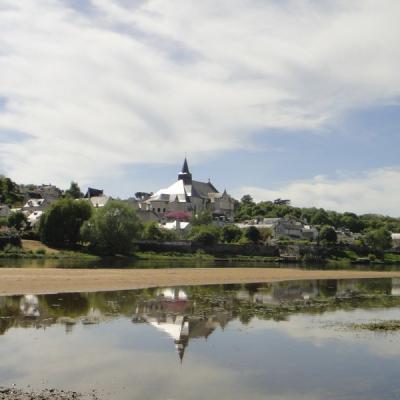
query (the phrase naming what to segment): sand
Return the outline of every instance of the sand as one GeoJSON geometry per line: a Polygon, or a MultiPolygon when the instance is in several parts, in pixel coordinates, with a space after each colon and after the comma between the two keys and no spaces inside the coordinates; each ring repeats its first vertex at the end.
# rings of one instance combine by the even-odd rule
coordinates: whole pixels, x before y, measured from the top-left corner
{"type": "Polygon", "coordinates": [[[0,268],[0,295],[25,294],[36,294],[103,291],[133,289],[162,286],[175,286],[212,284],[271,282],[292,280],[315,279],[338,279],[400,277],[400,271],[366,271],[306,270],[283,268],[189,268],[167,269],[39,269],[0,268]]]}

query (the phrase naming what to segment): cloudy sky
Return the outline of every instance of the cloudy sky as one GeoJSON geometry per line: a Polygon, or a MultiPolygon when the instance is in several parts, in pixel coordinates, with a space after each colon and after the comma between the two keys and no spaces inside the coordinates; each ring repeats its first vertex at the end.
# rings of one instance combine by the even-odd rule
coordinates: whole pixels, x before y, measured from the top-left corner
{"type": "Polygon", "coordinates": [[[212,179],[216,186],[238,196],[249,192],[257,199],[290,198],[294,205],[321,206],[342,211],[377,212],[400,216],[400,131],[400,2],[396,0],[278,0],[5,0],[0,1],[0,171],[19,182],[54,183],[63,187],[76,179],[84,188],[88,185],[104,188],[110,195],[126,197],[139,190],[154,191],[173,182],[186,153],[195,179],[212,179]]]}

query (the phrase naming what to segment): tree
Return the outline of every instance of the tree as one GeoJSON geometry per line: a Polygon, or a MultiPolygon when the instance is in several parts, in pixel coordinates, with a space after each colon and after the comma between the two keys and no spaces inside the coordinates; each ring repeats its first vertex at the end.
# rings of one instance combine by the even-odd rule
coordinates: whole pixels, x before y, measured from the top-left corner
{"type": "Polygon", "coordinates": [[[60,247],[70,247],[75,246],[80,239],[80,231],[82,224],[90,218],[92,213],[92,208],[90,203],[82,200],[60,199],[53,203],[50,209],[44,213],[39,222],[39,232],[41,240],[47,244],[60,247]]]}
{"type": "Polygon", "coordinates": [[[337,242],[337,236],[336,232],[333,227],[326,225],[324,226],[323,226],[319,234],[319,237],[321,241],[332,244],[337,242]]]}
{"type": "Polygon", "coordinates": [[[140,237],[142,230],[142,225],[133,207],[120,200],[111,200],[104,207],[97,209],[90,220],[82,227],[82,237],[89,242],[91,247],[95,252],[106,255],[115,255],[119,254],[126,255],[130,254],[133,250],[134,246],[134,240],[140,237]]]}
{"type": "Polygon", "coordinates": [[[352,232],[358,233],[362,231],[364,227],[363,223],[357,215],[353,213],[344,213],[342,217],[340,218],[340,222],[344,227],[349,229],[352,232]]]}
{"type": "Polygon", "coordinates": [[[257,243],[259,242],[261,238],[261,234],[258,228],[254,226],[249,226],[245,231],[244,235],[249,241],[253,243],[257,243]]]}
{"type": "Polygon", "coordinates": [[[77,182],[72,181],[69,189],[65,191],[65,196],[70,198],[75,199],[83,198],[84,195],[83,195],[77,182]]]}
{"type": "Polygon", "coordinates": [[[255,204],[252,197],[248,194],[242,197],[240,201],[242,204],[253,205],[255,204]]]}
{"type": "Polygon", "coordinates": [[[207,211],[203,211],[197,214],[192,217],[190,223],[191,221],[192,226],[204,225],[208,225],[212,223],[213,221],[213,219],[211,211],[205,210],[207,211]]]}
{"type": "Polygon", "coordinates": [[[222,229],[221,236],[222,240],[226,243],[233,243],[239,241],[239,240],[242,236],[242,230],[238,227],[235,225],[225,225],[222,229]]]}
{"type": "Polygon", "coordinates": [[[201,225],[192,227],[189,238],[202,244],[206,246],[211,246],[219,242],[220,234],[220,230],[218,227],[211,225],[201,225]]]}
{"type": "Polygon", "coordinates": [[[387,230],[384,228],[377,228],[379,229],[369,231],[366,235],[365,239],[367,244],[373,248],[382,251],[388,249],[392,247],[392,242],[391,233],[387,230]]]}
{"type": "Polygon", "coordinates": [[[272,238],[273,234],[272,230],[269,228],[261,228],[259,229],[260,233],[260,237],[261,241],[265,244],[272,238]]]}
{"type": "Polygon", "coordinates": [[[146,240],[163,240],[163,233],[161,229],[156,222],[149,222],[144,225],[142,233],[142,238],[146,240]]]}
{"type": "Polygon", "coordinates": [[[0,203],[11,205],[22,202],[23,197],[20,193],[18,185],[9,178],[0,175],[0,203]]]}
{"type": "Polygon", "coordinates": [[[332,221],[330,219],[328,214],[325,210],[321,209],[320,208],[311,218],[311,224],[316,225],[332,225],[332,221]]]}
{"type": "Polygon", "coordinates": [[[28,221],[27,218],[24,213],[23,213],[19,211],[19,212],[12,213],[8,218],[7,225],[12,228],[14,228],[19,231],[28,225],[28,221]]]}

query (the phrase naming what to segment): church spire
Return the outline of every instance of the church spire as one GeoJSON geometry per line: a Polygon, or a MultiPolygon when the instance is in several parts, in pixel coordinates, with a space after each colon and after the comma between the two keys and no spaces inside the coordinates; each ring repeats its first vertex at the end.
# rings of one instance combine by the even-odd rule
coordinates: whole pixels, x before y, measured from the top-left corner
{"type": "Polygon", "coordinates": [[[192,183],[192,175],[189,170],[187,159],[186,157],[185,157],[181,172],[180,173],[178,176],[178,180],[183,180],[185,185],[191,185],[192,183]]]}
{"type": "Polygon", "coordinates": [[[187,159],[186,157],[185,157],[181,172],[182,173],[190,174],[188,173],[190,173],[189,170],[187,159]]]}

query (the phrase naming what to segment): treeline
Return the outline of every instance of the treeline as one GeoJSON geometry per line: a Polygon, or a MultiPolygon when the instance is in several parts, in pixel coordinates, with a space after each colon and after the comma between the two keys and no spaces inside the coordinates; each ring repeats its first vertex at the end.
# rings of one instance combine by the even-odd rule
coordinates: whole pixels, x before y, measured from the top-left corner
{"type": "Polygon", "coordinates": [[[365,233],[369,231],[383,228],[384,229],[393,232],[400,232],[400,218],[396,218],[375,214],[369,214],[359,215],[349,212],[341,213],[320,208],[305,208],[295,207],[288,205],[277,205],[269,201],[254,202],[250,195],[246,195],[236,204],[235,215],[235,221],[241,221],[253,219],[274,218],[293,218],[297,220],[305,221],[312,225],[321,226],[325,225],[332,226],[337,229],[343,228],[355,233],[365,233]]]}
{"type": "Polygon", "coordinates": [[[191,219],[191,228],[188,232],[180,233],[162,228],[155,221],[143,224],[138,217],[134,208],[128,203],[118,200],[111,200],[103,208],[95,208],[86,200],[75,200],[67,198],[58,200],[45,212],[40,221],[37,233],[41,241],[49,246],[72,249],[77,247],[84,248],[93,253],[103,255],[128,255],[135,251],[134,244],[136,240],[148,240],[171,241],[182,239],[194,240],[207,246],[222,242],[227,243],[238,243],[242,244],[266,242],[271,235],[271,231],[267,229],[260,230],[254,227],[250,227],[246,229],[240,229],[234,225],[227,225],[220,227],[213,224],[212,215],[206,211],[191,219]]]}
{"type": "Polygon", "coordinates": [[[20,189],[18,185],[9,178],[4,176],[0,175],[0,204],[5,204],[11,206],[21,203],[23,199],[23,195],[20,193],[20,189]]]}

